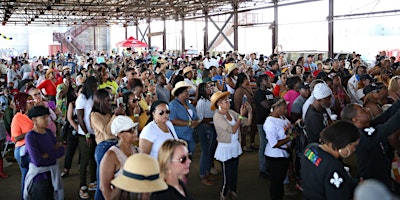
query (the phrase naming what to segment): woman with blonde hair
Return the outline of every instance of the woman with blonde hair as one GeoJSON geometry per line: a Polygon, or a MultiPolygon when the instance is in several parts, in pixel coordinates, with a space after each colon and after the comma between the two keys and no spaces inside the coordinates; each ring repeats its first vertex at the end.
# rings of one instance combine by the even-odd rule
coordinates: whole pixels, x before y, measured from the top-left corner
{"type": "Polygon", "coordinates": [[[160,172],[161,176],[165,181],[168,185],[167,190],[162,191],[154,193],[150,196],[152,200],[163,200],[167,199],[182,200],[190,200],[192,199],[189,195],[184,183],[181,178],[185,176],[189,173],[189,170],[191,161],[189,152],[187,147],[187,143],[183,140],[177,140],[168,140],[164,142],[159,151],[158,156],[158,160],[160,167],[160,172]]]}
{"type": "Polygon", "coordinates": [[[389,95],[388,98],[392,100],[392,102],[394,102],[400,99],[400,76],[395,76],[390,79],[388,87],[388,91],[389,95]]]}

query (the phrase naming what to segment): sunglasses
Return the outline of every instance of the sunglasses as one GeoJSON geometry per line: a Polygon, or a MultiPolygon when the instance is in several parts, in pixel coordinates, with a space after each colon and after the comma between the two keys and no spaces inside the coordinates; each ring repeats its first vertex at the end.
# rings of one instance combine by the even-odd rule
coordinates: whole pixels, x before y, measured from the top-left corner
{"type": "Polygon", "coordinates": [[[33,96],[39,96],[41,94],[39,93],[34,93],[33,96]]]}
{"type": "Polygon", "coordinates": [[[138,129],[137,126],[135,127],[133,127],[127,130],[121,131],[122,132],[129,132],[131,134],[135,133],[135,131],[136,133],[138,129]]]}
{"type": "Polygon", "coordinates": [[[166,111],[162,110],[161,112],[159,112],[160,117],[161,116],[165,114],[163,113],[170,114],[170,110],[166,110],[166,111]]]}
{"type": "Polygon", "coordinates": [[[133,102],[134,103],[138,101],[140,101],[140,99],[130,99],[129,101],[133,102]]]}
{"type": "Polygon", "coordinates": [[[190,154],[186,155],[188,156],[184,156],[180,158],[177,160],[171,160],[177,162],[178,162],[182,164],[187,163],[185,162],[189,159],[190,160],[192,160],[192,155],[190,154]]]}

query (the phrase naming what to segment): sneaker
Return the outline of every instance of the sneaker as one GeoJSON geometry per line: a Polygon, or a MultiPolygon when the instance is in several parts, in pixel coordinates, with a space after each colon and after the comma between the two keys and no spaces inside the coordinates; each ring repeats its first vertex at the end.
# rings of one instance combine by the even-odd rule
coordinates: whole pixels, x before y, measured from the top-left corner
{"type": "Polygon", "coordinates": [[[64,178],[68,177],[69,176],[69,172],[68,171],[64,171],[61,173],[61,177],[64,178]]]}
{"type": "Polygon", "coordinates": [[[91,183],[89,183],[88,190],[91,191],[96,191],[97,187],[97,183],[95,182],[91,183]]]}
{"type": "Polygon", "coordinates": [[[250,152],[254,150],[250,147],[245,146],[241,149],[245,152],[250,152]]]}
{"type": "Polygon", "coordinates": [[[303,192],[303,190],[302,186],[298,183],[296,183],[295,189],[296,189],[303,192]]]}
{"type": "Polygon", "coordinates": [[[3,167],[6,168],[12,165],[14,163],[10,162],[9,162],[5,159],[3,159],[3,167]]]}
{"type": "Polygon", "coordinates": [[[211,174],[216,175],[218,174],[218,172],[215,168],[211,168],[210,171],[211,174]]]}
{"type": "Polygon", "coordinates": [[[90,197],[88,190],[88,187],[86,186],[82,186],[80,189],[79,195],[81,199],[89,199],[90,197]]]}

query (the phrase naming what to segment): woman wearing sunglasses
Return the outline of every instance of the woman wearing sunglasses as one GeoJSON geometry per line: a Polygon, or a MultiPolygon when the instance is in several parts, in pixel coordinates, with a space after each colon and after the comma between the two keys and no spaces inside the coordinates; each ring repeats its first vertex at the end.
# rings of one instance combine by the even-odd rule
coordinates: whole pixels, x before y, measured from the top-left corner
{"type": "MultiPolygon", "coordinates": [[[[94,131],[95,135],[96,145],[94,155],[98,167],[104,155],[109,148],[117,143],[116,136],[112,134],[110,128],[112,120],[118,115],[125,113],[123,106],[119,106],[116,110],[114,116],[112,116],[111,103],[111,96],[109,92],[105,89],[99,89],[94,95],[93,101],[94,101],[93,107],[90,116],[90,122],[91,126],[94,131]]],[[[102,197],[101,192],[97,186],[95,196],[95,200],[102,197]]],[[[99,168],[97,168],[96,173],[97,180],[99,180],[99,168]]],[[[93,189],[90,186],[89,189],[93,189]]]]}
{"type": "Polygon", "coordinates": [[[188,174],[191,162],[190,155],[187,147],[187,143],[183,140],[166,140],[162,145],[159,151],[158,156],[158,161],[160,165],[160,173],[162,178],[164,179],[168,186],[168,189],[163,191],[152,193],[150,200],[164,200],[168,199],[179,200],[190,200],[192,199],[189,195],[184,183],[181,178],[188,174]]]}
{"type": "Polygon", "coordinates": [[[169,103],[170,110],[172,111],[170,115],[170,119],[174,126],[176,131],[179,138],[185,140],[188,144],[189,152],[194,153],[196,144],[193,136],[193,132],[195,128],[199,125],[196,109],[189,101],[190,93],[190,89],[193,86],[184,82],[186,81],[180,81],[175,84],[174,88],[170,93],[175,96],[175,99],[169,103]]]}
{"type": "Polygon", "coordinates": [[[111,180],[117,177],[122,174],[122,170],[120,170],[123,166],[128,157],[139,152],[137,148],[131,144],[138,140],[138,136],[137,129],[138,123],[133,122],[130,117],[126,116],[116,116],[111,122],[110,130],[113,135],[118,138],[118,143],[114,146],[110,147],[104,155],[99,166],[100,177],[99,182],[99,188],[103,195],[106,200],[110,199],[110,195],[112,191],[111,186],[111,180]]]}
{"type": "Polygon", "coordinates": [[[157,159],[159,150],[161,146],[166,140],[171,139],[179,139],[176,133],[173,125],[171,121],[169,121],[169,115],[170,111],[167,103],[162,101],[157,101],[152,104],[150,111],[150,116],[146,126],[143,129],[140,135],[139,146],[142,153],[150,154],[153,158],[157,159]]]}
{"type": "Polygon", "coordinates": [[[249,103],[247,102],[242,105],[240,109],[240,114],[230,109],[230,105],[229,92],[222,92],[218,91],[211,96],[211,110],[215,110],[218,108],[213,117],[213,121],[216,129],[218,145],[214,157],[222,163],[223,181],[222,190],[220,194],[220,199],[223,200],[226,198],[237,199],[237,181],[239,157],[242,153],[242,150],[240,142],[241,137],[240,128],[242,125],[249,126],[252,120],[252,109],[249,103]],[[248,118],[242,117],[248,113],[248,118]]]}
{"type": "Polygon", "coordinates": [[[130,117],[133,121],[134,122],[139,122],[139,118],[141,110],[139,104],[140,98],[136,95],[130,91],[129,91],[123,94],[123,101],[125,105],[125,114],[130,117]]]}

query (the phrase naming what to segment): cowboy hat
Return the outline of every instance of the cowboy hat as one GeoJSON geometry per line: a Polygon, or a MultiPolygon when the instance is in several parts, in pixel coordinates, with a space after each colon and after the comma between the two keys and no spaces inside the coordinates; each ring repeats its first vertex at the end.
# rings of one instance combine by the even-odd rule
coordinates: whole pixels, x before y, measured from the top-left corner
{"type": "Polygon", "coordinates": [[[229,63],[225,65],[225,69],[227,72],[227,74],[229,74],[233,71],[239,67],[234,63],[229,63]]]}
{"type": "Polygon", "coordinates": [[[192,67],[188,66],[189,67],[185,67],[183,70],[183,75],[185,75],[187,73],[192,71],[192,67]]]}
{"type": "Polygon", "coordinates": [[[217,103],[219,99],[224,98],[229,95],[231,94],[228,92],[224,92],[218,91],[216,92],[212,95],[210,99],[211,103],[210,109],[212,110],[216,110],[216,103],[217,103]]]}
{"type": "Polygon", "coordinates": [[[180,88],[189,87],[187,88],[192,88],[192,85],[187,84],[185,81],[179,81],[175,86],[171,92],[172,95],[175,96],[175,92],[180,88]]]}
{"type": "Polygon", "coordinates": [[[164,180],[160,176],[160,170],[158,162],[155,159],[148,155],[143,153],[139,153],[131,156],[127,159],[123,167],[121,175],[111,181],[114,186],[118,188],[129,192],[140,193],[147,193],[159,191],[166,190],[168,187],[164,180]]]}

